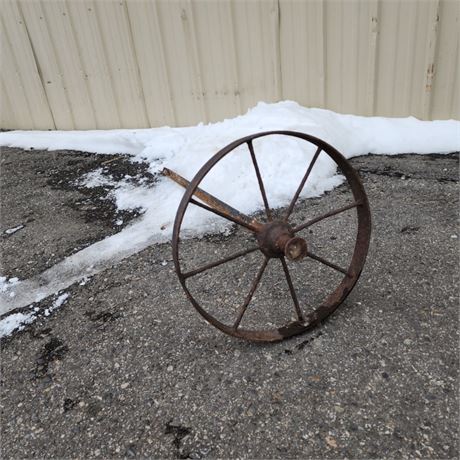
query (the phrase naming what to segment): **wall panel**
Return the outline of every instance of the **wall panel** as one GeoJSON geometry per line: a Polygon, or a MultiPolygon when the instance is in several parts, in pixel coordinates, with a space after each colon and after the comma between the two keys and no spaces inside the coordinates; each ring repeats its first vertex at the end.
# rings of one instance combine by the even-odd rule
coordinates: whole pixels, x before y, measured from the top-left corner
{"type": "Polygon", "coordinates": [[[172,100],[171,83],[169,74],[166,64],[165,50],[156,3],[152,2],[127,2],[127,9],[134,46],[140,74],[148,119],[150,126],[171,125],[177,125],[176,117],[172,100]]]}
{"type": "Polygon", "coordinates": [[[325,5],[326,77],[326,107],[342,112],[371,114],[373,110],[374,78],[376,35],[377,2],[372,0],[364,2],[343,2],[327,0],[325,5]]]}
{"type": "Polygon", "coordinates": [[[198,61],[197,65],[200,73],[206,112],[210,120],[220,120],[240,112],[240,99],[238,91],[237,58],[234,42],[235,38],[233,31],[233,25],[230,7],[229,3],[211,2],[198,2],[193,5],[193,16],[197,54],[196,58],[198,61]]]}
{"type": "Polygon", "coordinates": [[[0,85],[1,123],[2,128],[63,129],[81,129],[162,126],[180,126],[219,120],[241,114],[260,101],[294,100],[305,106],[320,107],[348,113],[389,116],[415,116],[426,119],[460,117],[459,0],[158,0],[154,1],[140,0],[3,0],[0,11],[2,72],[0,85]]]}
{"type": "Polygon", "coordinates": [[[0,98],[1,110],[8,110],[8,101],[15,112],[2,116],[2,120],[9,119],[10,123],[1,126],[6,128],[11,127],[22,129],[40,129],[55,128],[54,121],[43,86],[43,82],[25,22],[16,2],[12,1],[3,1],[0,10],[0,43],[1,49],[0,58],[2,83],[0,98]],[[3,109],[3,101],[5,101],[5,109],[3,109]]]}
{"type": "Polygon", "coordinates": [[[440,3],[439,15],[438,38],[436,45],[434,72],[433,82],[432,109],[431,117],[435,118],[444,118],[446,113],[450,113],[452,117],[460,119],[460,83],[460,46],[459,42],[460,18],[460,2],[455,0],[448,0],[440,3]]]}
{"type": "Polygon", "coordinates": [[[125,2],[119,1],[108,2],[104,1],[95,1],[95,10],[110,73],[121,125],[125,127],[136,127],[140,128],[149,126],[143,90],[137,58],[134,49],[130,25],[125,2]]]}
{"type": "Polygon", "coordinates": [[[123,127],[116,101],[116,94],[105,48],[94,2],[86,0],[76,2],[72,1],[66,2],[75,34],[77,46],[79,51],[79,59],[85,72],[84,76],[92,102],[93,114],[96,121],[95,127],[99,129],[116,128],[123,127]]]}
{"type": "Polygon", "coordinates": [[[303,2],[294,2],[287,0],[282,0],[281,5],[280,43],[281,55],[282,81],[282,93],[284,98],[297,101],[303,105],[325,107],[325,51],[324,28],[324,6],[321,1],[303,2]]]}
{"type": "Polygon", "coordinates": [[[237,59],[239,90],[243,111],[261,101],[271,102],[282,99],[282,88],[280,72],[279,37],[279,16],[278,1],[268,0],[264,2],[252,1],[238,1],[232,2],[234,32],[237,54],[237,59]]]}
{"type": "Polygon", "coordinates": [[[203,97],[203,91],[200,70],[200,66],[196,50],[196,37],[194,27],[192,5],[189,1],[174,1],[172,2],[158,2],[157,7],[161,32],[163,38],[165,62],[170,81],[171,97],[177,124],[182,126],[191,124],[195,120],[208,120],[203,97]]]}

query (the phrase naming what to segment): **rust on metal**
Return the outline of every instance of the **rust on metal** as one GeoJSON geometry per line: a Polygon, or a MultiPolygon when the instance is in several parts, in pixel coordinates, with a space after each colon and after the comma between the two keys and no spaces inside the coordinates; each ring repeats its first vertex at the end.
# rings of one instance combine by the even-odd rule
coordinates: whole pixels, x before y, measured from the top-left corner
{"type": "Polygon", "coordinates": [[[205,265],[201,267],[182,274],[184,278],[188,278],[194,276],[207,270],[218,266],[231,261],[248,254],[253,252],[259,250],[259,246],[256,246],[236,253],[230,256],[211,263],[205,265]]]}
{"type": "Polygon", "coordinates": [[[186,189],[178,209],[173,230],[173,257],[177,275],[188,298],[195,308],[208,322],[229,335],[253,341],[278,341],[306,331],[316,326],[334,312],[350,293],[357,281],[364,265],[369,246],[371,227],[370,209],[367,197],[358,174],[344,157],[334,148],[320,139],[303,133],[287,131],[272,131],[247,136],[232,143],[215,154],[198,172],[190,182],[175,172],[165,168],[162,173],[186,189]],[[179,243],[181,226],[188,204],[192,204],[222,217],[253,232],[256,239],[257,245],[186,272],[182,271],[179,253],[179,243]],[[252,140],[271,135],[283,135],[301,139],[315,146],[316,150],[282,220],[273,220],[273,212],[270,208],[252,140]],[[243,303],[236,312],[233,323],[225,324],[217,319],[198,303],[186,284],[189,278],[259,250],[264,256],[262,264],[254,270],[255,276],[243,303]],[[217,163],[237,148],[245,143],[252,161],[263,202],[267,219],[265,224],[240,212],[199,187],[204,178],[217,163]],[[347,180],[352,192],[354,201],[346,205],[294,226],[288,222],[302,191],[319,156],[323,152],[328,155],[337,165],[347,180]],[[267,266],[272,259],[280,259],[292,300],[297,320],[288,322],[281,327],[268,329],[244,329],[241,325],[243,318],[260,283],[267,266]],[[327,259],[311,252],[307,240],[296,234],[317,223],[351,209],[356,209],[358,224],[357,234],[352,257],[348,267],[342,267],[327,259]],[[340,283],[329,293],[315,310],[305,314],[300,303],[285,258],[300,264],[303,258],[308,258],[324,265],[344,275],[340,283]]]}
{"type": "Polygon", "coordinates": [[[280,258],[285,256],[289,259],[295,261],[300,260],[307,255],[307,245],[304,239],[299,237],[295,237],[294,233],[290,226],[285,221],[275,221],[265,224],[257,234],[257,239],[261,250],[267,257],[274,258],[280,258]]]}
{"type": "Polygon", "coordinates": [[[272,219],[272,214],[268,202],[265,189],[258,164],[255,154],[253,146],[252,139],[247,142],[254,168],[257,178],[260,191],[262,196],[267,217],[270,222],[272,219]]]}
{"type": "MultiPolygon", "coordinates": [[[[194,191],[194,195],[212,208],[211,212],[215,212],[222,217],[229,219],[238,224],[254,232],[260,231],[261,225],[257,220],[245,215],[207,192],[197,187],[194,191]]],[[[190,182],[179,174],[167,168],[163,168],[162,174],[170,178],[175,182],[185,188],[190,187],[190,182]]],[[[200,206],[199,202],[192,201],[193,204],[200,206]]],[[[210,210],[208,207],[204,209],[210,210]]]]}
{"type": "Polygon", "coordinates": [[[252,284],[249,292],[245,299],[244,303],[240,309],[236,320],[233,326],[233,330],[237,330],[241,322],[243,316],[246,311],[249,304],[259,284],[261,279],[270,258],[265,257],[263,262],[252,284]]]}

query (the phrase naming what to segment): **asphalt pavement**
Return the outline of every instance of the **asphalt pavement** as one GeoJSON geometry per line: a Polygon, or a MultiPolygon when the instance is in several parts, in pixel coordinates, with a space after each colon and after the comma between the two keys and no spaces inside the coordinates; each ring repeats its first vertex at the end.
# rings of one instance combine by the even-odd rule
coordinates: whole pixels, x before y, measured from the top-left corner
{"type": "MultiPolygon", "coordinates": [[[[358,285],[331,318],[312,331],[275,344],[256,344],[228,337],[202,320],[185,296],[175,274],[169,243],[153,246],[66,290],[70,297],[62,307],[1,342],[1,458],[376,458],[459,458],[459,307],[458,154],[446,155],[362,156],[351,161],[360,172],[371,206],[374,229],[367,261],[358,285]]],[[[79,176],[97,167],[109,167],[112,173],[142,175],[155,182],[142,165],[133,165],[122,158],[85,154],[1,149],[1,275],[23,279],[34,276],[70,254],[120,230],[138,215],[134,212],[124,214],[122,224],[113,204],[106,199],[107,189],[87,190],[77,185],[79,176]],[[9,235],[4,231],[19,225],[24,227],[9,235]]],[[[244,269],[253,265],[250,259],[247,266],[238,261],[200,288],[211,304],[244,294],[244,269]]],[[[183,252],[193,259],[222,248],[235,249],[245,238],[239,230],[229,234],[185,242],[183,252]]],[[[311,234],[312,244],[340,257],[340,240],[347,241],[348,224],[340,217],[311,234]]],[[[275,266],[266,276],[267,299],[255,298],[255,312],[275,304],[283,288],[275,266]]],[[[325,287],[304,275],[295,279],[296,285],[306,284],[304,296],[312,296],[333,282],[323,266],[325,287]]],[[[322,198],[301,203],[301,212],[307,214],[316,206],[328,206],[340,199],[340,188],[322,198]]],[[[37,307],[44,310],[54,299],[44,299],[37,307]]]]}

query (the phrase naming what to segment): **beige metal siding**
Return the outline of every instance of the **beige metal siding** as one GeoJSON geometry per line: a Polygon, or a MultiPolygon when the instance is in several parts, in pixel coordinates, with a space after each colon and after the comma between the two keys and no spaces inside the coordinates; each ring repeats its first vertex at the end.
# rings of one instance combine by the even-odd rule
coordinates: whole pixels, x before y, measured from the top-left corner
{"type": "Polygon", "coordinates": [[[159,1],[111,0],[0,0],[1,58],[0,112],[2,128],[41,129],[81,129],[159,126],[163,125],[180,126],[219,120],[243,113],[259,101],[294,100],[305,106],[323,107],[342,112],[367,115],[400,116],[413,115],[423,119],[460,118],[459,0],[165,0],[159,1]]]}
{"type": "Polygon", "coordinates": [[[44,90],[36,57],[21,13],[16,3],[10,2],[3,2],[0,9],[1,49],[0,61],[2,86],[0,96],[0,105],[2,117],[2,127],[26,128],[43,129],[55,127],[47,97],[44,90]]]}
{"type": "Polygon", "coordinates": [[[281,4],[280,40],[282,76],[282,96],[287,99],[298,101],[302,105],[318,107],[325,107],[326,63],[326,43],[324,33],[324,18],[325,10],[323,2],[318,1],[310,2],[294,2],[284,0],[281,4]]]}
{"type": "Polygon", "coordinates": [[[435,64],[433,70],[431,116],[434,118],[444,118],[446,113],[450,113],[452,117],[460,119],[460,50],[459,41],[460,19],[460,1],[440,1],[438,33],[435,54],[435,64]]]}

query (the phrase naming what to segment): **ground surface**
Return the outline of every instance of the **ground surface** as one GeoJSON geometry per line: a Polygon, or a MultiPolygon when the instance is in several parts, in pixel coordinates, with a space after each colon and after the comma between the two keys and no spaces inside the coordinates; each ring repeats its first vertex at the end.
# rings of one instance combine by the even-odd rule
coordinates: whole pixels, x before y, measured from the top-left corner
{"type": "MultiPolygon", "coordinates": [[[[44,318],[2,343],[1,441],[3,458],[116,458],[120,457],[189,458],[243,457],[248,458],[458,458],[458,367],[458,155],[442,156],[361,157],[352,161],[361,174],[373,211],[373,236],[366,267],[356,288],[335,314],[320,328],[287,341],[270,345],[257,345],[232,339],[204,323],[186,300],[173,270],[170,245],[153,246],[92,278],[86,285],[69,287],[70,300],[50,317],[44,318]]],[[[4,149],[1,154],[2,218],[1,226],[2,274],[26,278],[42,271],[76,250],[118,230],[113,206],[101,199],[107,191],[86,192],[71,184],[82,173],[110,160],[115,171],[118,160],[112,157],[4,149]],[[21,224],[25,227],[8,236],[4,231],[21,224]]],[[[190,255],[201,256],[203,248],[232,247],[240,241],[239,231],[227,237],[212,237],[183,248],[190,255]]],[[[331,221],[331,240],[346,234],[343,219],[331,221]]],[[[231,284],[229,274],[219,274],[216,283],[224,287],[231,284]]],[[[321,233],[310,236],[318,248],[326,246],[321,233]]],[[[277,283],[276,273],[269,272],[267,280],[277,283]]],[[[340,189],[324,198],[331,201],[340,193],[340,189]]],[[[241,279],[236,263],[233,279],[241,279]]],[[[308,202],[303,205],[307,215],[311,206],[308,202]]],[[[242,289],[237,282],[234,293],[242,289]]]]}

